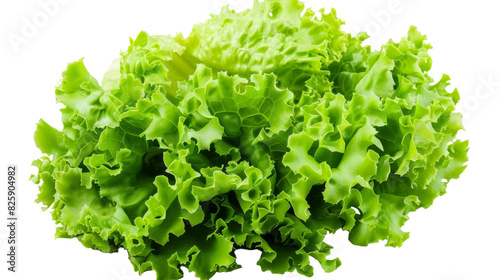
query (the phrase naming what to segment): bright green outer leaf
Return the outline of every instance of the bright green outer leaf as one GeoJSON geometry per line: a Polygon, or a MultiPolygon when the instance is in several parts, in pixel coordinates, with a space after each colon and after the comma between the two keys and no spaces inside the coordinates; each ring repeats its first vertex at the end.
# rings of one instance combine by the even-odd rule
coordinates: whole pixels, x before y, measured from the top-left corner
{"type": "Polygon", "coordinates": [[[202,63],[213,69],[247,77],[251,74],[263,72],[276,74],[281,85],[299,94],[306,80],[317,75],[322,76],[329,76],[323,66],[339,60],[346,44],[346,34],[339,29],[343,22],[336,17],[336,13],[333,9],[327,13],[321,10],[321,16],[316,17],[314,12],[308,8],[301,17],[304,8],[303,4],[297,0],[282,1],[274,0],[260,2],[255,1],[252,9],[237,13],[224,6],[219,14],[204,23],[196,25],[185,43],[187,47],[186,51],[202,63]]]}
{"type": "Polygon", "coordinates": [[[468,142],[455,139],[462,128],[461,115],[454,110],[460,96],[457,90],[447,91],[450,79],[446,74],[436,83],[428,74],[432,64],[425,37],[414,27],[397,43],[391,40],[377,52],[362,43],[368,36],[364,33],[353,36],[342,31],[334,10],[316,15],[296,0],[255,2],[252,9],[237,13],[226,8],[206,22],[196,25],[188,37],[154,36],[141,32],[111,66],[100,83],[92,77],[81,60],[69,64],[56,91],[56,100],[63,104],[61,132],[40,119],[34,134],[35,143],[44,155],[32,163],[39,171],[30,179],[40,187],[37,202],[50,211],[57,225],[56,238],[77,238],[86,247],[107,252],[125,248],[134,267],[140,273],[155,269],[158,279],[181,279],[183,265],[202,279],[239,268],[234,252],[237,248],[262,251],[257,265],[274,273],[294,271],[307,276],[313,275],[310,257],[314,257],[325,271],[331,272],[341,264],[340,259],[329,258],[332,247],[324,242],[325,236],[341,229],[349,232],[349,241],[364,246],[384,239],[388,246],[401,246],[410,234],[401,230],[411,211],[430,206],[436,198],[444,194],[451,179],[458,179],[467,162],[468,142]]]}

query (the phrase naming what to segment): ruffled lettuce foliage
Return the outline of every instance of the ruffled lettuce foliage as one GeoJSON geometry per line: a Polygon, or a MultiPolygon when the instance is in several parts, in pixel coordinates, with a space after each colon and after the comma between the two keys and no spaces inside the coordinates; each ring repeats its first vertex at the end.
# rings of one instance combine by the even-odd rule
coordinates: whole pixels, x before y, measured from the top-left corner
{"type": "Polygon", "coordinates": [[[460,113],[453,112],[460,96],[457,91],[447,92],[449,77],[445,75],[436,83],[428,74],[432,63],[428,51],[431,47],[414,27],[397,43],[391,40],[377,52],[364,45],[365,33],[353,36],[344,32],[334,10],[315,13],[297,1],[268,0],[255,3],[253,8],[240,13],[225,8],[206,22],[196,25],[188,37],[152,36],[141,32],[100,83],[91,76],[81,60],[69,64],[55,93],[58,102],[63,103],[61,132],[40,119],[35,134],[36,144],[45,155],[33,162],[40,172],[31,179],[41,188],[37,201],[49,209],[58,226],[56,236],[62,238],[78,238],[84,246],[106,252],[125,248],[133,265],[139,273],[155,269],[158,279],[181,279],[183,265],[202,279],[210,279],[215,273],[236,270],[235,249],[254,249],[262,252],[258,265],[274,273],[294,271],[307,276],[313,275],[310,257],[316,258],[327,273],[333,271],[341,264],[339,259],[328,259],[332,247],[324,242],[325,234],[346,230],[353,245],[366,245],[385,239],[388,246],[400,246],[410,235],[401,229],[411,211],[430,206],[435,198],[445,193],[447,183],[461,174],[467,160],[468,142],[454,139],[462,126],[460,113]]]}

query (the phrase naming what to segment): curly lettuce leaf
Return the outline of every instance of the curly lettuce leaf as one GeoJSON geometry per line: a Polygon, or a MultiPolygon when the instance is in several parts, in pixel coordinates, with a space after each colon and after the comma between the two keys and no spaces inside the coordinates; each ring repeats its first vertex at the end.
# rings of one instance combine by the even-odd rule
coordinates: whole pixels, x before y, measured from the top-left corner
{"type": "Polygon", "coordinates": [[[50,211],[57,225],[56,238],[76,238],[86,247],[107,252],[125,248],[136,271],[156,270],[158,279],[181,279],[183,265],[202,279],[239,268],[234,254],[237,249],[259,250],[261,255],[257,263],[263,270],[278,273],[294,271],[307,276],[314,276],[310,258],[315,258],[326,272],[333,272],[342,263],[336,258],[330,258],[332,247],[324,241],[326,235],[341,230],[348,231],[351,243],[363,246],[384,240],[388,246],[400,247],[410,234],[401,229],[412,211],[431,206],[435,199],[444,194],[451,179],[457,179],[464,170],[467,162],[468,142],[455,139],[462,128],[461,115],[454,110],[460,96],[457,90],[447,91],[450,79],[446,74],[436,83],[429,75],[432,64],[426,39],[414,26],[399,42],[390,41],[377,52],[362,43],[368,36],[364,33],[353,36],[344,32],[334,10],[315,13],[298,1],[266,0],[239,14],[226,8],[206,22],[196,25],[188,37],[140,33],[112,64],[100,83],[89,73],[82,60],[69,64],[55,93],[57,101],[63,104],[61,111],[63,128],[59,131],[40,119],[34,135],[35,143],[44,155],[33,162],[39,172],[30,179],[40,187],[37,202],[50,211]]]}

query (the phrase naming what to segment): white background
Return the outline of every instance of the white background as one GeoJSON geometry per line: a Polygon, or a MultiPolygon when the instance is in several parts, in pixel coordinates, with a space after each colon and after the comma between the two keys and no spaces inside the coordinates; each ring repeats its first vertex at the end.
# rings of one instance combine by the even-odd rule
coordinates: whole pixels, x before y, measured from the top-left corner
{"type": "MultiPolygon", "coordinates": [[[[55,105],[54,90],[67,63],[84,57],[88,70],[99,80],[110,62],[127,46],[129,36],[134,37],[143,29],[151,34],[174,34],[179,31],[187,35],[193,24],[205,20],[222,5],[229,4],[238,11],[250,7],[253,1],[244,0],[125,1],[121,0],[95,1],[61,0],[49,15],[40,4],[50,0],[0,1],[0,126],[0,221],[0,279],[81,279],[110,280],[155,279],[154,272],[149,272],[140,277],[134,272],[125,252],[106,254],[85,248],[76,240],[54,239],[55,226],[48,212],[42,212],[39,205],[34,203],[38,188],[27,179],[36,170],[30,166],[32,160],[40,156],[33,142],[35,123],[41,118],[60,129],[59,105],[55,105]],[[10,162],[18,165],[19,211],[19,251],[18,274],[7,273],[6,256],[6,167],[10,162]],[[36,29],[28,34],[21,34],[28,22],[37,23],[36,29]],[[11,43],[12,34],[25,38],[20,44],[11,43]]],[[[341,232],[327,238],[334,247],[333,256],[342,258],[343,264],[336,272],[324,274],[315,262],[315,279],[358,280],[365,279],[406,280],[421,279],[433,280],[500,279],[500,250],[499,201],[500,149],[500,73],[499,6],[496,1],[478,0],[474,1],[332,0],[326,1],[305,1],[306,5],[316,10],[322,7],[335,7],[341,19],[346,20],[345,30],[352,32],[364,30],[373,35],[369,42],[377,47],[391,38],[397,39],[405,35],[410,25],[416,25],[429,39],[434,48],[430,53],[435,62],[431,74],[438,80],[444,72],[452,76],[452,83],[461,93],[460,111],[464,113],[464,121],[467,131],[459,135],[463,139],[470,139],[469,166],[460,179],[450,182],[447,195],[437,199],[431,208],[412,213],[404,229],[412,233],[402,248],[387,248],[380,244],[374,244],[367,247],[356,247],[347,242],[347,234],[341,232]]],[[[259,252],[237,251],[238,261],[244,267],[232,273],[217,274],[213,279],[307,279],[294,273],[279,275],[261,272],[256,264],[259,252]]],[[[185,279],[195,279],[193,274],[187,273],[185,279]]]]}

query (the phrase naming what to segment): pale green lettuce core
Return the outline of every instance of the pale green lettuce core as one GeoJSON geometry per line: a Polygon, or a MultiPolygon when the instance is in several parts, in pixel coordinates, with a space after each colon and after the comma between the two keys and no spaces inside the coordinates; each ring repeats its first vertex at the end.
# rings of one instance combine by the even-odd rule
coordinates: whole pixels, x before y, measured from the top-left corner
{"type": "Polygon", "coordinates": [[[294,271],[307,276],[313,275],[310,257],[315,258],[328,273],[340,266],[340,260],[328,258],[332,247],[323,241],[326,234],[346,230],[353,245],[366,245],[386,239],[388,246],[400,246],[410,235],[401,230],[409,212],[430,206],[435,198],[445,193],[447,183],[461,174],[467,161],[468,142],[454,139],[462,126],[460,113],[453,112],[460,96],[457,91],[447,92],[449,77],[445,75],[436,83],[428,74],[432,62],[428,52],[431,47],[413,26],[399,43],[390,41],[377,52],[364,45],[365,33],[353,36],[344,32],[334,10],[316,15],[296,0],[255,2],[253,8],[239,13],[223,8],[220,14],[196,26],[188,37],[152,36],[142,31],[105,75],[101,84],[91,76],[81,60],[69,64],[56,91],[57,101],[65,105],[62,111],[63,130],[59,131],[40,119],[35,134],[35,143],[45,155],[33,163],[40,171],[31,178],[41,188],[37,201],[52,211],[52,216],[58,225],[56,236],[63,238],[77,237],[84,246],[106,252],[125,248],[134,267],[140,273],[155,269],[158,279],[181,279],[183,265],[202,279],[209,279],[217,272],[225,272],[239,268],[234,253],[236,249],[254,249],[262,252],[258,265],[274,273],[294,271]]]}

